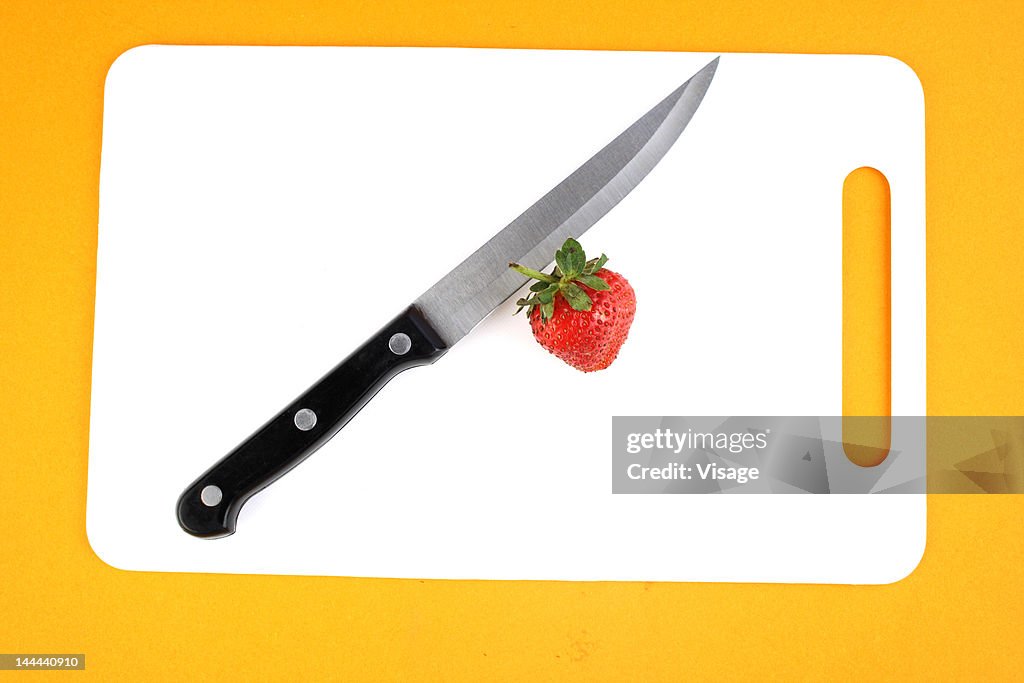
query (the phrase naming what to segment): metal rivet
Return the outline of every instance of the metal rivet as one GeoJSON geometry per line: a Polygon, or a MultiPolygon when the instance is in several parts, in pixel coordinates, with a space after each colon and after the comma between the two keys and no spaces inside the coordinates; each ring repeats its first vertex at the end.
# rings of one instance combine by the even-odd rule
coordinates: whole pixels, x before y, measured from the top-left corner
{"type": "Polygon", "coordinates": [[[412,342],[410,337],[404,333],[396,333],[389,340],[388,345],[390,350],[397,355],[404,355],[411,350],[412,342]]]}
{"type": "Polygon", "coordinates": [[[317,419],[315,412],[307,408],[298,410],[294,417],[294,423],[297,428],[302,431],[309,431],[316,425],[317,419]]]}
{"type": "Polygon", "coordinates": [[[209,507],[217,506],[223,499],[223,492],[217,485],[207,485],[201,490],[200,497],[202,503],[209,507]]]}

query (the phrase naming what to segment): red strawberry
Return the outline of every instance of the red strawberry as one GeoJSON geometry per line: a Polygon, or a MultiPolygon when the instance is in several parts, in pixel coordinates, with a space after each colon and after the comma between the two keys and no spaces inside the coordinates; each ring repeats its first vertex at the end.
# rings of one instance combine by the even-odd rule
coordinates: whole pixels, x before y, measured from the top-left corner
{"type": "Polygon", "coordinates": [[[517,302],[521,308],[529,308],[529,317],[534,336],[543,347],[568,364],[584,372],[590,372],[607,368],[615,359],[628,334],[636,309],[635,293],[625,278],[615,272],[602,268],[608,259],[604,256],[588,261],[579,242],[569,238],[555,255],[556,267],[549,275],[514,263],[509,266],[527,276],[540,281],[530,287],[534,294],[517,302]]]}

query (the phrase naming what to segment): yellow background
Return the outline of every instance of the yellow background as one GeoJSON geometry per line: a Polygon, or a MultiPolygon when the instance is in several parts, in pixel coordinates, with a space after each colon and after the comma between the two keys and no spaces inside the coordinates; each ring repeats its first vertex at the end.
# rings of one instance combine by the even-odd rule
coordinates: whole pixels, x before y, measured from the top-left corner
{"type": "Polygon", "coordinates": [[[85,508],[98,185],[103,81],[108,65],[126,48],[145,43],[319,44],[883,53],[901,58],[918,71],[927,102],[929,413],[934,414],[1021,414],[1024,410],[1024,362],[1018,334],[1024,320],[1022,207],[1023,3],[759,0],[755,2],[629,2],[625,0],[494,0],[483,2],[360,0],[272,3],[262,1],[74,2],[7,0],[0,4],[0,450],[0,652],[85,652],[86,673],[35,674],[121,680],[169,679],[254,680],[445,678],[492,679],[685,679],[708,676],[796,678],[1010,676],[1020,659],[1021,607],[1024,603],[1024,496],[931,496],[927,550],[920,568],[903,582],[883,587],[768,585],[496,583],[127,573],[109,568],[93,555],[85,538],[85,508]]]}

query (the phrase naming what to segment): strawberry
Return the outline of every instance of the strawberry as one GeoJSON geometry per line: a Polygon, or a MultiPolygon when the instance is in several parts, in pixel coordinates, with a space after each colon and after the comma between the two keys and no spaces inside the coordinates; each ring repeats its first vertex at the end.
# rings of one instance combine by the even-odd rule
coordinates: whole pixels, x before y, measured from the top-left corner
{"type": "Polygon", "coordinates": [[[584,372],[590,372],[606,368],[613,362],[626,339],[635,314],[636,302],[634,290],[624,277],[603,267],[609,258],[605,255],[588,261],[582,246],[570,237],[555,254],[556,266],[549,275],[511,262],[510,267],[529,278],[539,280],[530,287],[532,295],[519,300],[517,313],[526,307],[533,334],[540,345],[568,364],[584,372]]]}

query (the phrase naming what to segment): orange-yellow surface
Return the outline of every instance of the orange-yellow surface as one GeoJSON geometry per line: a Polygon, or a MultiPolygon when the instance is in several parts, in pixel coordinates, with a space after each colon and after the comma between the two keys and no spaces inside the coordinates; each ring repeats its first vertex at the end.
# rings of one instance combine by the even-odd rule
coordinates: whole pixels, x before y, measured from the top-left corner
{"type": "Polygon", "coordinates": [[[0,10],[0,652],[85,652],[88,670],[33,676],[118,680],[353,680],[434,679],[457,680],[685,680],[708,677],[809,678],[1011,678],[1019,669],[1024,599],[1024,496],[931,496],[927,551],[918,570],[898,584],[880,587],[773,585],[500,583],[128,573],[111,569],[93,555],[85,537],[85,505],[102,90],[106,69],[122,50],[144,43],[308,44],[883,53],[899,57],[915,69],[924,85],[927,107],[929,412],[933,414],[1021,414],[1024,410],[1024,205],[1023,196],[1024,2],[762,1],[749,2],[569,0],[265,2],[4,0],[0,10]]]}

